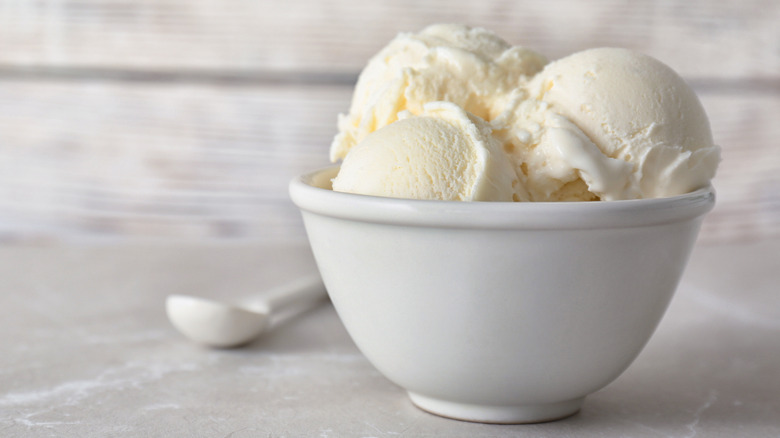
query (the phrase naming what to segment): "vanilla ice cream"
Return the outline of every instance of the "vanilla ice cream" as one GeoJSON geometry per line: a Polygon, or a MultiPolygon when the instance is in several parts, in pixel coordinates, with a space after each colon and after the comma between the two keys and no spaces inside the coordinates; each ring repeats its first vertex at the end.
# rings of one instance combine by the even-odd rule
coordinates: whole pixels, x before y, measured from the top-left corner
{"type": "Polygon", "coordinates": [[[331,145],[331,159],[335,161],[345,157],[350,148],[374,131],[397,120],[398,113],[405,110],[419,115],[425,102],[448,101],[485,120],[490,120],[503,110],[506,102],[521,90],[517,87],[539,71],[547,62],[542,56],[522,47],[513,47],[493,33],[483,29],[456,25],[439,24],[430,26],[416,34],[401,33],[370,60],[358,79],[349,113],[338,118],[339,132],[331,145]]]}
{"type": "Polygon", "coordinates": [[[338,191],[407,198],[498,201],[590,201],[664,197],[686,193],[707,185],[716,172],[721,151],[714,145],[707,116],[695,93],[673,70],[654,58],[624,49],[604,48],[583,51],[546,65],[543,57],[525,48],[512,47],[489,31],[454,25],[433,25],[418,34],[401,34],[371,60],[358,80],[349,114],[339,116],[339,131],[331,147],[331,160],[345,159],[332,188],[338,191]]]}
{"type": "Polygon", "coordinates": [[[343,162],[339,173],[333,181],[333,190],[368,195],[437,200],[480,201],[512,201],[517,181],[514,167],[502,149],[501,143],[491,135],[491,128],[488,123],[449,102],[436,102],[425,105],[421,114],[416,116],[408,112],[401,112],[399,121],[390,124],[368,135],[365,139],[352,149],[343,162]]]}
{"type": "MultiPolygon", "coordinates": [[[[544,104],[545,110],[564,117],[568,122],[554,116],[544,146],[555,149],[559,159],[574,170],[588,186],[590,191],[605,200],[664,197],[686,193],[706,185],[714,175],[720,158],[719,148],[714,145],[708,119],[702,105],[693,91],[672,69],[652,57],[628,50],[613,48],[601,48],[583,51],[551,63],[528,84],[530,99],[544,104]],[[569,126],[569,133],[560,133],[561,124],[569,126]]],[[[522,129],[522,120],[518,120],[513,129],[522,129]]]]}

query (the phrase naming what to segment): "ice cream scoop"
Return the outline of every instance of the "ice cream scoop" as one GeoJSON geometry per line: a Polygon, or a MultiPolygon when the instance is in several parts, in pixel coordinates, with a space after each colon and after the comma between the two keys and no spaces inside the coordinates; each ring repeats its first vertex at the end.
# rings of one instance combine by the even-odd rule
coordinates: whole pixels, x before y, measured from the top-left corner
{"type": "Polygon", "coordinates": [[[370,60],[358,79],[349,112],[339,116],[339,131],[332,143],[330,152],[332,161],[344,158],[351,148],[372,132],[398,120],[398,113],[405,110],[418,116],[427,102],[448,101],[485,120],[489,120],[504,108],[506,102],[512,99],[518,86],[543,68],[546,62],[544,57],[524,47],[512,46],[489,30],[454,24],[434,24],[417,33],[401,33],[370,60]]]}
{"type": "Polygon", "coordinates": [[[684,80],[668,66],[648,55],[621,48],[598,48],[579,52],[548,64],[528,85],[530,99],[543,104],[544,109],[566,119],[578,128],[599,149],[594,149],[587,140],[583,146],[567,147],[572,143],[558,137],[546,139],[546,149],[559,151],[560,161],[575,169],[595,194],[605,200],[664,197],[684,194],[707,185],[714,175],[720,159],[720,148],[714,145],[708,118],[697,96],[684,80]]]}
{"type": "Polygon", "coordinates": [[[434,200],[483,201],[512,201],[517,180],[514,169],[498,141],[491,136],[491,127],[483,120],[448,102],[434,102],[425,105],[421,115],[415,116],[408,112],[401,114],[401,119],[370,134],[347,154],[337,177],[333,181],[333,190],[367,195],[434,200]]]}
{"type": "Polygon", "coordinates": [[[209,299],[186,295],[169,295],[166,300],[166,310],[169,320],[176,329],[191,340],[208,346],[225,348],[243,345],[256,338],[266,329],[272,316],[278,312],[285,310],[300,312],[315,304],[327,294],[319,276],[301,278],[268,291],[261,295],[247,299],[245,305],[232,305],[209,299]]]}

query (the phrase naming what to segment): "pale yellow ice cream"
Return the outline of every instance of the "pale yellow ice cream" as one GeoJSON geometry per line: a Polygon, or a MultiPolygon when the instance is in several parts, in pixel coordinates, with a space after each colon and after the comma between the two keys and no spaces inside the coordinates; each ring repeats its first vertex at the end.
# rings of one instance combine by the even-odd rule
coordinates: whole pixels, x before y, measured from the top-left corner
{"type": "Polygon", "coordinates": [[[686,193],[709,184],[720,161],[720,149],[714,145],[707,116],[695,93],[673,70],[654,58],[624,49],[603,48],[587,50],[545,65],[544,58],[522,47],[512,47],[489,31],[454,25],[434,25],[417,34],[401,34],[371,60],[358,81],[349,115],[339,116],[339,132],[331,147],[331,160],[345,159],[333,190],[394,197],[502,201],[589,201],[663,197],[686,193]],[[477,166],[472,152],[482,147],[492,159],[477,166]],[[459,143],[451,141],[443,132],[445,120],[460,135],[459,143]],[[493,181],[491,190],[479,189],[479,181],[493,181]],[[483,137],[465,135],[466,126],[483,137]],[[439,109],[426,113],[425,104],[439,109]]]}
{"type": "MultiPolygon", "coordinates": [[[[686,193],[707,185],[714,175],[720,158],[719,148],[714,145],[708,119],[702,105],[693,91],[672,69],[654,58],[625,49],[601,48],[579,52],[550,64],[528,84],[530,102],[541,109],[547,124],[546,136],[535,146],[551,150],[557,165],[571,168],[600,199],[608,200],[665,197],[686,193]]],[[[523,129],[527,118],[520,117],[513,126],[514,130],[523,129]]]]}
{"type": "Polygon", "coordinates": [[[425,102],[448,101],[485,120],[489,120],[505,109],[505,104],[515,93],[523,91],[517,87],[539,71],[547,63],[543,57],[525,48],[510,45],[490,31],[459,25],[440,24],[429,26],[417,34],[401,33],[370,60],[358,79],[349,113],[338,117],[339,134],[333,140],[330,155],[333,161],[344,158],[349,150],[370,133],[397,120],[397,113],[406,110],[419,115],[425,102]]]}
{"type": "Polygon", "coordinates": [[[333,190],[368,195],[435,200],[480,201],[512,201],[517,182],[514,167],[502,149],[501,143],[490,134],[492,130],[488,123],[449,102],[427,103],[419,116],[415,116],[408,112],[401,113],[401,119],[370,134],[351,150],[343,162],[339,174],[333,181],[333,190]]]}

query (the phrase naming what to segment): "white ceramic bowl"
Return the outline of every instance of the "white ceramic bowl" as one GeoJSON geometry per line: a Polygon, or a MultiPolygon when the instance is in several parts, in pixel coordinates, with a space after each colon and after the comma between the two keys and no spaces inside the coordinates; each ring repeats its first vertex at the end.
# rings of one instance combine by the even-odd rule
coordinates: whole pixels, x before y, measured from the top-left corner
{"type": "Polygon", "coordinates": [[[680,278],[697,235],[703,215],[715,205],[712,187],[681,196],[661,199],[582,203],[482,203],[408,200],[339,193],[329,189],[336,167],[303,175],[290,183],[291,198],[301,209],[312,250],[335,308],[355,343],[373,365],[389,379],[407,390],[414,404],[433,413],[462,420],[502,423],[542,422],[567,417],[580,409],[585,396],[603,387],[620,375],[640,352],[661,319],[680,278]]]}

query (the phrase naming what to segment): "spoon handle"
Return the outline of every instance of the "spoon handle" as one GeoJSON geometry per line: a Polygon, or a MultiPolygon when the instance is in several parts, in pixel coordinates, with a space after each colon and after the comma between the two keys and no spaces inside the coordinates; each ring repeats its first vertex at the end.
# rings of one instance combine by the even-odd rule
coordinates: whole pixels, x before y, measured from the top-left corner
{"type": "Polygon", "coordinates": [[[290,282],[271,289],[265,294],[263,298],[271,313],[273,312],[301,304],[312,304],[318,300],[326,297],[326,289],[319,275],[312,275],[299,278],[290,282]]]}

